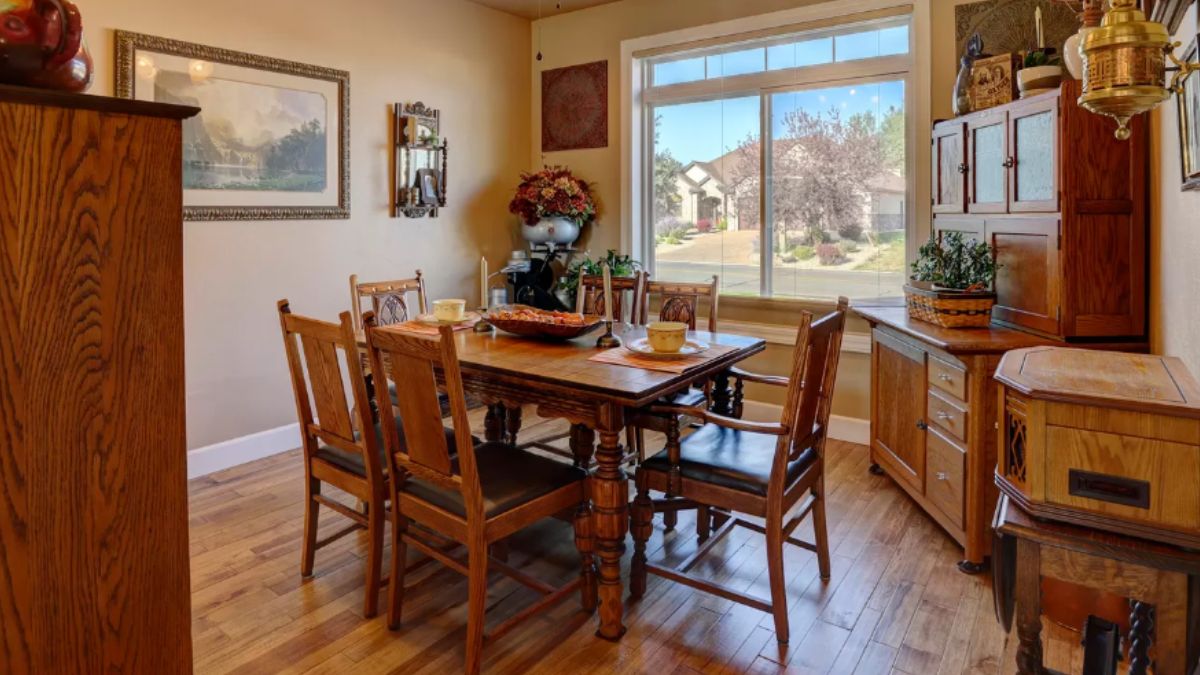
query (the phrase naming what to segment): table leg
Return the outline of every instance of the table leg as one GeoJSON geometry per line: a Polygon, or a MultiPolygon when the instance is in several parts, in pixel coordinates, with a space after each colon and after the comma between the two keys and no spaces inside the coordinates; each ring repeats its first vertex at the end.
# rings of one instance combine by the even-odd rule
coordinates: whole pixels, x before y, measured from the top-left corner
{"type": "Polygon", "coordinates": [[[574,458],[574,466],[586,470],[590,469],[595,450],[595,432],[588,426],[581,424],[572,424],[570,429],[569,446],[574,458]]]}
{"type": "Polygon", "coordinates": [[[625,550],[625,540],[628,529],[628,479],[621,466],[623,451],[620,445],[620,436],[624,423],[624,412],[622,406],[606,403],[600,405],[597,411],[597,429],[600,441],[596,456],[597,466],[590,480],[593,506],[597,553],[599,558],[599,606],[600,624],[597,636],[615,641],[624,634],[625,628],[622,622],[623,606],[623,592],[620,571],[621,559],[625,550]]]}
{"type": "Polygon", "coordinates": [[[517,445],[518,435],[522,425],[522,417],[523,409],[519,406],[508,408],[505,409],[505,421],[506,431],[505,442],[511,445],[517,445]]]}
{"type": "Polygon", "coordinates": [[[1016,592],[1016,625],[1019,644],[1016,657],[1019,675],[1042,675],[1044,671],[1041,638],[1041,607],[1040,603],[1041,587],[1040,551],[1038,543],[1023,539],[1017,541],[1016,592]]]}
{"type": "Polygon", "coordinates": [[[1146,675],[1151,664],[1149,653],[1154,642],[1155,630],[1155,607],[1148,603],[1136,600],[1130,600],[1130,627],[1129,636],[1130,642],[1129,667],[1128,671],[1129,675],[1146,675]]]}
{"type": "Polygon", "coordinates": [[[506,410],[503,404],[497,403],[487,405],[487,412],[485,416],[485,439],[490,442],[499,442],[503,439],[505,424],[506,410]]]}
{"type": "Polygon", "coordinates": [[[726,371],[722,371],[714,376],[713,384],[711,409],[715,413],[729,416],[733,414],[733,404],[732,397],[729,385],[729,373],[726,371]]]}

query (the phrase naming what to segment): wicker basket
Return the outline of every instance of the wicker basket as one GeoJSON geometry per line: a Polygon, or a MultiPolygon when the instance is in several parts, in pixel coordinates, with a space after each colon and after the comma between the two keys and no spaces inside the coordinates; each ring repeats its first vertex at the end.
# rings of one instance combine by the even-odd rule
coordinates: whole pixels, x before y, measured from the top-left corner
{"type": "Polygon", "coordinates": [[[913,318],[947,328],[980,328],[989,327],[991,320],[991,310],[996,300],[996,294],[992,292],[970,292],[934,289],[931,285],[914,282],[904,286],[908,314],[913,318]]]}

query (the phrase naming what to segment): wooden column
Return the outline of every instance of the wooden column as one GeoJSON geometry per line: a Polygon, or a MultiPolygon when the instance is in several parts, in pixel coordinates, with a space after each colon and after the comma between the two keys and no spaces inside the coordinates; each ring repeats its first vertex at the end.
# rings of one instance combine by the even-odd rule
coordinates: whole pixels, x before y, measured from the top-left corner
{"type": "Polygon", "coordinates": [[[590,480],[594,513],[596,548],[599,559],[599,599],[600,627],[596,635],[609,640],[617,640],[624,634],[625,628],[622,622],[623,604],[620,564],[625,548],[625,539],[628,529],[628,479],[621,466],[623,455],[620,438],[624,423],[622,406],[610,403],[603,403],[598,406],[596,418],[600,442],[596,455],[597,467],[590,480]]]}

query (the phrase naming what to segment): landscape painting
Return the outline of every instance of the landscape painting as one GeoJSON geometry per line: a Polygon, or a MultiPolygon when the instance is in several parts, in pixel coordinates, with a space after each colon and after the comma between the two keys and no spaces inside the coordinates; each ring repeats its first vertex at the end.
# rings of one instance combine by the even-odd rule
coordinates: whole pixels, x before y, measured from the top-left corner
{"type": "Polygon", "coordinates": [[[128,98],[195,107],[201,112],[183,122],[183,180],[186,220],[216,220],[349,218],[348,143],[348,73],[334,70],[126,32],[117,31],[118,93],[128,98]]]}

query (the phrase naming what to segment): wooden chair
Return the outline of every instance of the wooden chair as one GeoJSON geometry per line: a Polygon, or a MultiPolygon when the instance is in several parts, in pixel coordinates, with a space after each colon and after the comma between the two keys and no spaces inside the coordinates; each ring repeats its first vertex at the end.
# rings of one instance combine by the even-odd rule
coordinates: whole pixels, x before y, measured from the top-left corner
{"type": "Polygon", "coordinates": [[[379,325],[389,325],[414,319],[419,315],[428,313],[427,299],[425,285],[421,269],[416,271],[413,278],[390,281],[370,282],[360,282],[357,274],[349,276],[352,299],[352,312],[357,330],[362,330],[361,316],[363,309],[363,300],[370,300],[370,309],[374,312],[379,325]],[[410,296],[415,292],[417,303],[415,310],[410,304],[410,296]]]}
{"type": "Polygon", "coordinates": [[[302,576],[311,577],[317,550],[356,530],[367,529],[368,545],[364,615],[369,618],[377,615],[379,591],[386,582],[381,578],[384,522],[388,514],[385,504],[387,496],[384,459],[381,453],[377,434],[356,432],[375,426],[370,416],[369,397],[358,353],[356,335],[350,312],[342,312],[339,324],[293,315],[285,298],[279,301],[278,309],[302,436],[306,483],[305,516],[301,568],[302,576]],[[319,505],[329,508],[353,521],[348,527],[318,541],[317,536],[319,505]],[[328,498],[321,493],[323,483],[328,483],[357,498],[364,508],[360,511],[328,498]],[[345,388],[348,381],[354,408],[348,408],[345,388]],[[339,351],[344,359],[349,376],[344,378],[339,351]]]}
{"type": "MultiPolygon", "coordinates": [[[[638,304],[639,310],[637,325],[646,325],[650,319],[650,307],[657,300],[659,306],[658,320],[686,323],[690,330],[697,330],[702,298],[706,300],[708,307],[708,318],[704,328],[714,334],[718,328],[719,277],[715,274],[709,283],[658,281],[645,281],[638,304]]],[[[669,427],[679,423],[674,415],[642,409],[629,412],[627,423],[633,431],[631,444],[637,460],[641,461],[645,455],[645,430],[667,433],[669,427]]],[[[711,384],[706,382],[699,389],[695,387],[674,394],[658,403],[692,408],[709,402],[711,384]]],[[[697,518],[697,532],[702,540],[708,537],[710,517],[709,509],[701,508],[697,518]]],[[[664,523],[668,529],[673,529],[677,522],[677,509],[663,510],[664,523]]]]}
{"type": "Polygon", "coordinates": [[[597,579],[593,553],[591,513],[584,470],[530,453],[505,443],[491,442],[473,447],[468,441],[469,421],[453,330],[443,325],[438,338],[378,329],[369,312],[364,318],[372,368],[382,378],[405,381],[398,402],[405,423],[402,429],[390,427],[383,434],[392,476],[393,561],[388,623],[393,630],[400,627],[404,592],[404,559],[409,545],[468,577],[468,603],[466,673],[479,673],[483,640],[488,571],[495,568],[545,596],[497,626],[486,637],[490,642],[580,587],[584,609],[594,610],[597,603],[597,579]],[[571,508],[575,509],[575,538],[581,557],[580,577],[557,589],[489,556],[490,545],[535,522],[571,508]],[[422,525],[466,546],[467,561],[451,557],[420,531],[409,524],[422,525]],[[438,401],[438,372],[442,376],[449,399],[456,441],[444,434],[438,401]]]}
{"type": "MultiPolygon", "coordinates": [[[[644,286],[649,276],[644,272],[636,272],[632,277],[611,277],[611,283],[614,301],[613,317],[616,324],[625,321],[625,308],[630,307],[629,322],[636,324],[642,310],[640,304],[644,286]],[[627,304],[626,297],[627,292],[630,299],[627,304]]],[[[602,275],[584,275],[581,269],[576,294],[576,312],[585,313],[585,308],[590,307],[592,314],[603,316],[605,312],[605,306],[602,275]]]]}
{"type": "Polygon", "coordinates": [[[668,406],[665,411],[700,416],[707,423],[677,446],[678,450],[668,449],[642,463],[636,473],[637,495],[631,511],[631,528],[635,541],[630,581],[632,598],[643,596],[649,572],[773,614],[777,640],[785,644],[789,639],[782,546],[786,542],[816,552],[821,580],[828,580],[831,572],[824,497],[823,456],[835,378],[848,301],[842,297],[835,311],[814,322],[808,311],[801,318],[791,378],[762,378],[767,384],[787,384],[787,395],[781,423],[748,422],[707,411],[668,406]],[[657,504],[649,497],[650,489],[681,496],[683,500],[765,519],[765,527],[733,516],[677,568],[648,563],[645,550],[657,504]],[[766,534],[771,597],[768,601],[687,574],[691,567],[737,525],[766,534]],[[813,516],[816,543],[801,541],[791,534],[809,513],[813,516]],[[798,514],[786,522],[782,519],[795,508],[798,514]]]}

